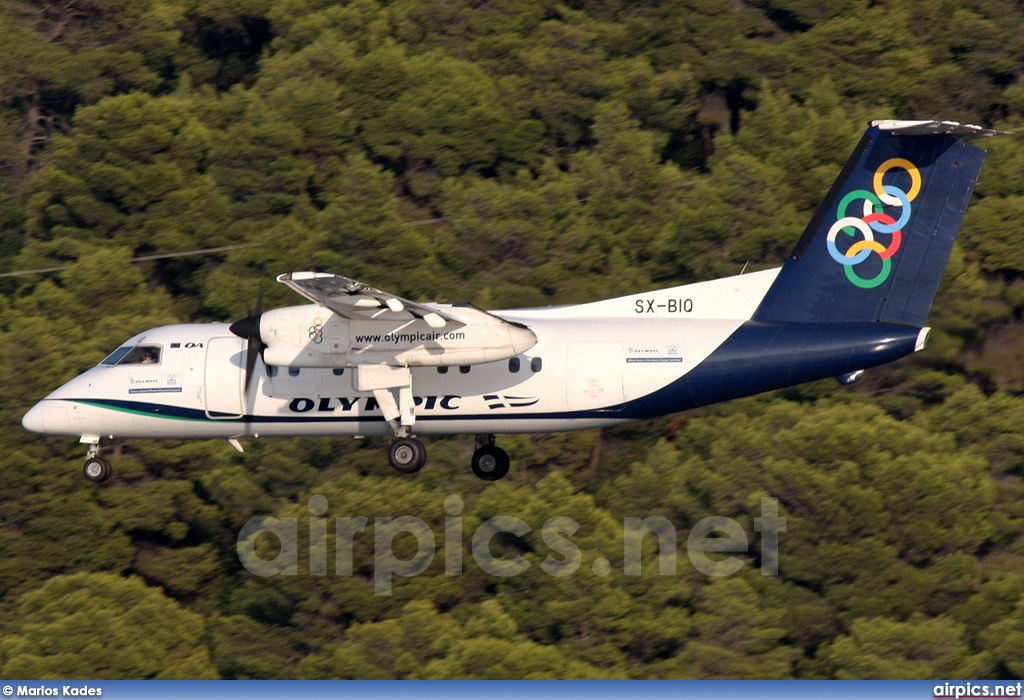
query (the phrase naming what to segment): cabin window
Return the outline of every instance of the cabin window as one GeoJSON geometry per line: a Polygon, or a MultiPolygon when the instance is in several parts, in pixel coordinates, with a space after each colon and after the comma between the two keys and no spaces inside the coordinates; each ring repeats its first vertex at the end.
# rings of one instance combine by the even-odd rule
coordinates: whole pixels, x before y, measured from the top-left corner
{"type": "Polygon", "coordinates": [[[300,372],[300,368],[298,367],[290,367],[292,366],[288,367],[288,375],[294,377],[299,376],[300,372]]]}
{"type": "Polygon", "coordinates": [[[443,375],[448,373],[448,369],[450,369],[446,366],[438,366],[437,369],[438,373],[443,375]]]}
{"type": "Polygon", "coordinates": [[[343,368],[333,368],[331,373],[335,376],[342,376],[344,373],[345,369],[343,368]]]}
{"type": "Polygon", "coordinates": [[[123,346],[117,349],[100,363],[104,365],[152,364],[160,364],[161,349],[159,346],[145,345],[139,346],[123,346]]]}
{"type": "Polygon", "coordinates": [[[510,373],[519,373],[521,366],[521,362],[519,357],[513,357],[509,359],[508,368],[510,373]]]}
{"type": "Polygon", "coordinates": [[[530,367],[532,372],[537,373],[541,371],[543,365],[542,358],[538,357],[535,357],[531,359],[530,367]]]}
{"type": "Polygon", "coordinates": [[[277,366],[271,365],[267,365],[266,368],[267,376],[272,378],[277,375],[277,366]]]}
{"type": "Polygon", "coordinates": [[[459,369],[460,373],[465,374],[469,374],[472,367],[468,366],[459,366],[459,369]]]}

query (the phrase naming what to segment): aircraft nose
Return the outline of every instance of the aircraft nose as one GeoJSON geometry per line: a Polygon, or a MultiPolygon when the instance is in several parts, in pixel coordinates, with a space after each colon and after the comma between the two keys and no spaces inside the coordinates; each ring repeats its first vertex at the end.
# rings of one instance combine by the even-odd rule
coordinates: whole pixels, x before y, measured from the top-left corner
{"type": "Polygon", "coordinates": [[[24,428],[30,431],[38,433],[45,433],[45,410],[42,402],[33,406],[22,418],[22,424],[24,428]]]}
{"type": "Polygon", "coordinates": [[[69,419],[64,406],[53,400],[43,400],[36,404],[23,416],[22,423],[23,427],[32,432],[47,434],[66,434],[69,429],[69,419]]]}

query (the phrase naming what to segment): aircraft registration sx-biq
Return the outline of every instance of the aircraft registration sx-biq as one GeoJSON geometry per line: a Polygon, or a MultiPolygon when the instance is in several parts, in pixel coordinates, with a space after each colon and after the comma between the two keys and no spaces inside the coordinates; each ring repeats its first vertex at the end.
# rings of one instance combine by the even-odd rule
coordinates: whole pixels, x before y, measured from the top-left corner
{"type": "Polygon", "coordinates": [[[417,303],[342,276],[317,272],[293,272],[276,278],[313,303],[256,313],[234,323],[182,324],[147,330],[133,337],[97,365],[46,396],[23,417],[23,426],[35,432],[79,437],[88,447],[85,476],[101,482],[112,472],[100,449],[113,438],[226,438],[240,451],[239,437],[393,434],[388,460],[398,472],[415,473],[426,461],[425,447],[413,435],[476,434],[472,471],[485,480],[499,479],[509,471],[510,456],[495,444],[495,435],[587,429],[635,421],[827,377],[850,383],[867,369],[923,349],[930,330],[924,324],[986,154],[966,141],[999,132],[954,121],[872,121],[786,262],[779,268],[578,305],[485,312],[466,303],[417,303]]]}

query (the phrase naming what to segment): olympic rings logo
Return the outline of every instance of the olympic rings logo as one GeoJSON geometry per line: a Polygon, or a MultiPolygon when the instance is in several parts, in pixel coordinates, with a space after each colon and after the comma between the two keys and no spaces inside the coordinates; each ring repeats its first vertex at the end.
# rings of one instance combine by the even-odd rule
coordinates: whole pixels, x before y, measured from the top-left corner
{"type": "Polygon", "coordinates": [[[314,320],[313,325],[309,328],[308,335],[309,339],[315,344],[319,344],[323,342],[323,321],[319,317],[314,320]]]}
{"type": "Polygon", "coordinates": [[[827,248],[832,259],[844,266],[845,273],[850,282],[862,289],[872,289],[884,283],[891,273],[891,258],[899,249],[902,242],[902,228],[908,223],[912,209],[911,203],[920,193],[922,181],[920,172],[914,164],[904,158],[892,158],[882,163],[874,173],[873,182],[873,192],[861,189],[851,191],[842,198],[837,208],[837,220],[830,228],[827,237],[827,248]],[[881,258],[881,269],[876,276],[866,279],[856,273],[855,266],[865,261],[874,252],[881,258]],[[909,175],[911,183],[908,191],[884,183],[885,174],[896,168],[902,169],[909,175]],[[853,243],[843,254],[836,245],[836,239],[840,231],[849,236],[854,236],[859,232],[863,238],[853,243]],[[847,215],[847,210],[856,200],[863,200],[861,217],[847,215]],[[883,204],[902,208],[898,220],[885,213],[883,204]],[[888,247],[875,239],[875,233],[888,234],[890,237],[888,247]]]}

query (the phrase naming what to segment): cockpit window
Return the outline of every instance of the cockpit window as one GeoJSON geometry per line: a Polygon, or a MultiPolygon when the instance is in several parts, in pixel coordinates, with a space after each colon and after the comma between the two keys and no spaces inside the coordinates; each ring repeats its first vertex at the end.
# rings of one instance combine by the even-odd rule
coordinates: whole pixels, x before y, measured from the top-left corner
{"type": "Polygon", "coordinates": [[[99,364],[106,365],[149,364],[158,364],[160,360],[160,347],[156,346],[122,346],[116,350],[99,364]]]}
{"type": "Polygon", "coordinates": [[[115,365],[133,348],[130,346],[123,346],[116,350],[103,360],[101,361],[100,365],[115,365]]]}

